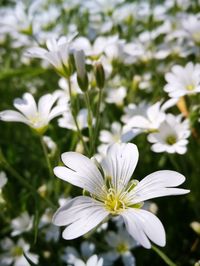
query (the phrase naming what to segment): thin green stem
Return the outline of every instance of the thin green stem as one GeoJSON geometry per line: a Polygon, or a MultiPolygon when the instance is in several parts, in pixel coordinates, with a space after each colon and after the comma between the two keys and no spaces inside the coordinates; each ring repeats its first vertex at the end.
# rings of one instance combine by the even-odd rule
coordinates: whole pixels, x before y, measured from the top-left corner
{"type": "Polygon", "coordinates": [[[77,130],[78,135],[86,153],[87,155],[88,153],[88,149],[84,140],[79,126],[78,123],[76,116],[76,112],[74,111],[73,104],[72,90],[71,86],[71,82],[70,78],[71,77],[67,78],[67,80],[69,91],[71,106],[71,110],[72,116],[74,120],[75,125],[77,130]]]}
{"type": "Polygon", "coordinates": [[[90,155],[89,153],[90,157],[93,153],[94,151],[94,144],[93,146],[94,141],[93,128],[92,122],[93,118],[92,115],[92,111],[90,103],[89,95],[87,91],[86,91],[84,95],[85,96],[85,100],[86,106],[88,110],[88,120],[87,118],[88,122],[89,135],[90,149],[90,155]]]}
{"type": "Polygon", "coordinates": [[[42,148],[45,158],[47,165],[47,166],[49,173],[50,177],[53,177],[52,167],[51,164],[48,153],[46,145],[43,139],[43,136],[39,136],[40,140],[40,141],[42,148]]]}
{"type": "Polygon", "coordinates": [[[162,251],[157,247],[153,245],[152,244],[152,249],[156,252],[165,263],[170,266],[177,266],[177,264],[176,264],[162,251]]]}
{"type": "Polygon", "coordinates": [[[98,135],[98,133],[100,122],[100,112],[102,97],[102,89],[99,89],[99,94],[97,106],[96,121],[96,123],[94,135],[94,143],[96,143],[98,135]]]}

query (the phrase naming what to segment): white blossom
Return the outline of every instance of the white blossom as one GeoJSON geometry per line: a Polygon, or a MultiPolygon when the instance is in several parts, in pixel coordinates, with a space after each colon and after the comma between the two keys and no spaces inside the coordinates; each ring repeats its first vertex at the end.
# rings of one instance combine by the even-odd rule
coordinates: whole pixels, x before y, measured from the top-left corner
{"type": "Polygon", "coordinates": [[[54,118],[60,115],[66,110],[66,106],[64,105],[60,105],[54,106],[55,102],[57,101],[57,97],[51,94],[47,94],[41,97],[38,102],[38,107],[36,104],[35,100],[31,94],[29,93],[25,93],[22,98],[18,98],[14,100],[14,106],[18,111],[7,110],[0,112],[0,120],[11,122],[21,122],[26,124],[32,128],[39,133],[44,133],[46,130],[50,121],[54,118]]]}
{"type": "Polygon", "coordinates": [[[195,65],[191,62],[189,62],[185,67],[179,66],[181,65],[176,65],[172,67],[171,72],[167,73],[165,76],[167,83],[164,88],[164,90],[168,93],[170,97],[174,98],[178,98],[185,95],[190,95],[195,94],[200,92],[200,64],[195,65]]]}
{"type": "Polygon", "coordinates": [[[165,232],[162,224],[158,218],[153,214],[145,210],[141,209],[144,201],[153,198],[170,195],[178,195],[190,192],[184,189],[174,188],[184,182],[185,177],[177,172],[165,170],[155,172],[147,176],[141,181],[134,180],[130,181],[138,160],[138,149],[134,144],[116,143],[108,147],[107,155],[103,160],[99,168],[89,159],[83,155],[75,152],[67,152],[62,155],[62,161],[67,166],[57,166],[54,170],[55,175],[64,180],[74,185],[82,188],[88,192],[90,196],[79,196],[71,200],[66,204],[58,209],[53,218],[53,223],[58,226],[66,226],[62,235],[64,239],[73,239],[82,236],[93,229],[110,216],[122,216],[127,230],[133,238],[146,248],[151,248],[150,240],[161,246],[165,246],[165,232]]]}
{"type": "Polygon", "coordinates": [[[165,119],[161,124],[159,127],[157,132],[152,133],[148,135],[148,141],[154,144],[152,145],[151,149],[155,152],[159,152],[176,153],[182,154],[186,153],[187,149],[188,140],[187,140],[190,134],[189,126],[189,122],[186,118],[183,122],[182,120],[182,116],[175,116],[171,114],[167,114],[165,119]]]}

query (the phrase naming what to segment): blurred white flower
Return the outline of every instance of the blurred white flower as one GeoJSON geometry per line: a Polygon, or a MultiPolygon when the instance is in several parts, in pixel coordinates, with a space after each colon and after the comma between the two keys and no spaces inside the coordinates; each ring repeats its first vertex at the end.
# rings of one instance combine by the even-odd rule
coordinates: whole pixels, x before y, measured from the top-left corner
{"type": "Polygon", "coordinates": [[[66,110],[66,106],[64,105],[58,105],[53,107],[53,106],[57,100],[57,97],[51,94],[47,94],[41,97],[38,102],[38,107],[36,104],[35,100],[31,94],[29,93],[25,93],[22,99],[18,98],[14,100],[14,104],[15,108],[19,110],[19,112],[17,111],[7,110],[0,112],[0,120],[4,121],[13,122],[21,122],[26,124],[39,133],[43,134],[46,130],[50,121],[54,118],[60,115],[66,110]]]}
{"type": "Polygon", "coordinates": [[[148,135],[148,141],[153,144],[151,148],[154,152],[160,152],[175,153],[182,154],[186,153],[187,149],[188,140],[187,140],[190,135],[189,122],[188,118],[183,121],[182,122],[182,117],[181,115],[177,116],[175,116],[171,114],[167,114],[164,121],[161,123],[158,129],[158,132],[152,133],[148,135]]]}
{"type": "Polygon", "coordinates": [[[97,255],[93,255],[95,249],[95,245],[93,243],[86,241],[85,241],[81,243],[80,250],[81,251],[79,255],[79,253],[74,247],[68,246],[69,247],[65,248],[64,253],[62,256],[62,260],[67,263],[74,266],[99,266],[103,265],[103,260],[102,258],[98,259],[97,255]],[[81,259],[84,258],[84,260],[81,259]]]}
{"type": "Polygon", "coordinates": [[[79,196],[71,200],[66,204],[58,209],[53,218],[53,223],[58,226],[67,226],[62,235],[64,239],[73,239],[82,236],[97,226],[111,215],[116,216],[120,215],[123,219],[127,230],[133,238],[146,248],[152,247],[149,239],[158,245],[165,246],[165,232],[162,224],[158,218],[150,212],[141,209],[144,201],[153,198],[169,195],[178,195],[190,192],[184,189],[173,188],[185,182],[185,177],[177,172],[165,170],[155,172],[147,176],[141,181],[134,180],[130,181],[138,160],[138,149],[134,144],[116,143],[108,147],[107,154],[98,169],[95,163],[83,155],[75,152],[67,152],[62,155],[62,161],[68,167],[60,166],[54,168],[55,175],[64,180],[87,191],[90,196],[79,196]]]}
{"type": "Polygon", "coordinates": [[[182,96],[187,95],[195,94],[200,92],[200,64],[195,65],[191,62],[190,62],[184,67],[177,65],[173,66],[170,72],[165,75],[165,78],[168,83],[165,85],[164,90],[165,91],[169,94],[169,97],[176,98],[178,98],[182,96]]]}
{"type": "Polygon", "coordinates": [[[44,214],[42,215],[39,223],[39,227],[45,235],[45,239],[47,242],[52,241],[57,242],[59,238],[60,234],[60,229],[51,223],[52,217],[52,210],[50,209],[46,209],[44,214]]]}
{"type": "Polygon", "coordinates": [[[48,39],[46,42],[47,49],[41,48],[42,47],[37,47],[29,48],[26,53],[27,56],[35,58],[40,58],[48,61],[58,72],[61,76],[69,76],[71,71],[70,68],[69,61],[69,57],[72,52],[70,46],[70,44],[75,35],[73,36],[72,34],[72,36],[68,38],[63,36],[61,37],[57,40],[54,38],[48,39]]]}
{"type": "Polygon", "coordinates": [[[182,21],[183,30],[185,31],[186,35],[189,39],[189,40],[193,40],[195,43],[200,44],[200,18],[199,14],[197,15],[189,15],[186,19],[185,17],[182,21]]]}
{"type": "Polygon", "coordinates": [[[109,88],[108,90],[107,88],[107,96],[105,100],[106,102],[111,104],[122,105],[123,103],[123,101],[127,94],[126,88],[122,86],[122,87],[117,88],[113,89],[109,88]]]}
{"type": "Polygon", "coordinates": [[[134,135],[133,131],[128,129],[129,128],[124,127],[118,122],[113,122],[111,125],[111,126],[110,130],[101,130],[100,133],[99,139],[102,143],[107,144],[107,145],[112,144],[116,142],[127,142],[131,140],[134,136],[134,135]]]}
{"type": "Polygon", "coordinates": [[[26,259],[23,254],[25,253],[26,255],[33,263],[38,264],[39,258],[39,256],[29,251],[30,249],[30,245],[27,243],[21,238],[18,240],[16,244],[10,239],[8,238],[3,239],[0,244],[2,249],[4,253],[3,252],[0,256],[0,263],[2,266],[11,265],[11,264],[14,266],[30,266],[30,265],[26,259]]]}
{"type": "MultiPolygon", "coordinates": [[[[71,113],[71,110],[66,111],[68,112],[64,112],[62,117],[58,119],[58,124],[60,127],[70,129],[74,131],[77,131],[77,128],[74,121],[73,117],[71,113]]],[[[88,114],[88,110],[84,108],[80,110],[77,116],[77,122],[79,126],[80,130],[81,130],[88,127],[87,118],[88,114]]]]}
{"type": "Polygon", "coordinates": [[[95,254],[93,255],[85,262],[82,260],[77,258],[75,259],[74,260],[72,264],[74,266],[102,266],[103,264],[103,258],[98,259],[97,255],[95,254]]]}
{"type": "Polygon", "coordinates": [[[136,265],[135,263],[135,259],[131,252],[131,249],[137,246],[139,246],[138,245],[132,237],[125,230],[121,228],[117,233],[112,231],[108,232],[105,238],[107,243],[112,250],[102,254],[104,260],[104,264],[108,266],[113,265],[114,261],[115,261],[121,257],[124,266],[132,266],[136,265]]]}
{"type": "Polygon", "coordinates": [[[154,104],[149,106],[149,105],[143,103],[138,106],[138,107],[134,105],[129,105],[128,108],[125,108],[126,115],[122,116],[122,120],[129,128],[133,128],[148,131],[152,131],[157,130],[162,122],[164,121],[165,117],[165,110],[164,106],[166,105],[161,106],[162,102],[160,101],[154,104]]]}
{"type": "Polygon", "coordinates": [[[33,226],[33,216],[28,216],[30,215],[26,212],[23,212],[20,216],[16,218],[11,221],[11,227],[12,229],[11,236],[16,236],[21,234],[25,232],[27,232],[31,230],[33,226]]]}

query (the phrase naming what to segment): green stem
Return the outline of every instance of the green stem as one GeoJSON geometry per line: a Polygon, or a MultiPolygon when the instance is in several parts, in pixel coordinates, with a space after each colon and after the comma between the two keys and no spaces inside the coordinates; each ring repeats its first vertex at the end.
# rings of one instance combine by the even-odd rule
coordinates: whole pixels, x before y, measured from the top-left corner
{"type": "Polygon", "coordinates": [[[100,110],[102,98],[102,89],[99,89],[99,96],[97,106],[96,121],[96,123],[94,135],[94,143],[96,143],[97,139],[98,133],[100,122],[100,110]]]}
{"type": "Polygon", "coordinates": [[[177,266],[166,254],[157,247],[153,245],[152,244],[152,249],[161,257],[159,258],[163,258],[162,259],[167,265],[172,266],[177,266]]]}
{"type": "Polygon", "coordinates": [[[77,130],[78,135],[86,153],[87,155],[88,153],[88,149],[85,142],[83,138],[83,136],[79,127],[78,122],[76,116],[76,112],[74,112],[73,105],[73,100],[72,93],[71,82],[70,78],[71,77],[67,78],[67,80],[69,91],[70,98],[71,104],[71,110],[72,116],[74,120],[75,125],[77,130]]]}
{"type": "Polygon", "coordinates": [[[92,117],[92,111],[90,103],[89,96],[88,92],[86,91],[84,95],[85,96],[85,100],[86,106],[88,110],[88,120],[87,118],[88,122],[89,135],[90,149],[90,155],[89,153],[90,157],[93,153],[94,151],[94,144],[93,146],[94,140],[93,132],[92,117]]]}
{"type": "Polygon", "coordinates": [[[47,166],[49,173],[50,177],[53,177],[53,175],[51,163],[48,155],[48,151],[45,143],[43,139],[43,136],[40,135],[40,137],[39,135],[40,141],[42,148],[45,158],[47,165],[47,166]]]}

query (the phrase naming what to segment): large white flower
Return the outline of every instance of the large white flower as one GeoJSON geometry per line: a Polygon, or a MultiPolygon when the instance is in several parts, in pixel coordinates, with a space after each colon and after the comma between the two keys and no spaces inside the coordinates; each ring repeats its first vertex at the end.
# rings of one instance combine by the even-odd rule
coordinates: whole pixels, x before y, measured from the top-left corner
{"type": "Polygon", "coordinates": [[[31,94],[29,93],[25,93],[22,98],[18,98],[14,100],[14,107],[20,111],[7,110],[0,112],[0,120],[12,122],[20,122],[24,123],[28,125],[32,128],[39,133],[44,133],[47,128],[50,121],[61,114],[66,110],[66,106],[64,105],[58,105],[53,107],[53,106],[57,100],[57,96],[51,94],[47,94],[41,97],[38,102],[38,107],[36,104],[35,100],[31,94]]]}
{"type": "Polygon", "coordinates": [[[121,216],[125,223],[126,228],[130,235],[137,240],[140,244],[146,248],[151,248],[150,240],[161,246],[165,246],[165,232],[162,224],[158,218],[153,214],[140,208],[145,200],[162,196],[171,195],[178,195],[190,192],[184,189],[172,188],[183,183],[185,179],[184,176],[174,171],[158,171],[151,174],[146,177],[140,182],[136,180],[130,181],[138,160],[138,150],[136,145],[130,143],[126,144],[125,143],[119,144],[117,143],[110,146],[107,151],[107,155],[97,168],[93,161],[81,154],[74,152],[67,152],[62,155],[62,161],[67,166],[59,166],[54,168],[55,175],[64,180],[87,191],[90,196],[79,196],[69,201],[63,206],[58,209],[53,218],[53,223],[58,226],[67,226],[63,233],[63,238],[68,240],[76,238],[85,234],[94,228],[111,215],[112,216],[121,216]]]}
{"type": "Polygon", "coordinates": [[[200,64],[198,64],[194,65],[194,64],[190,62],[184,67],[177,65],[173,66],[170,72],[165,75],[165,78],[168,83],[165,85],[164,90],[168,93],[170,97],[174,98],[178,98],[185,95],[195,94],[200,92],[200,64]]]}
{"type": "Polygon", "coordinates": [[[189,125],[189,121],[190,120],[186,119],[182,122],[182,116],[175,116],[171,114],[167,114],[166,117],[165,121],[163,121],[158,129],[158,132],[152,133],[148,135],[148,141],[154,144],[152,145],[151,149],[155,152],[160,152],[175,153],[183,154],[187,151],[187,147],[188,142],[187,138],[188,138],[190,134],[189,125]]]}

